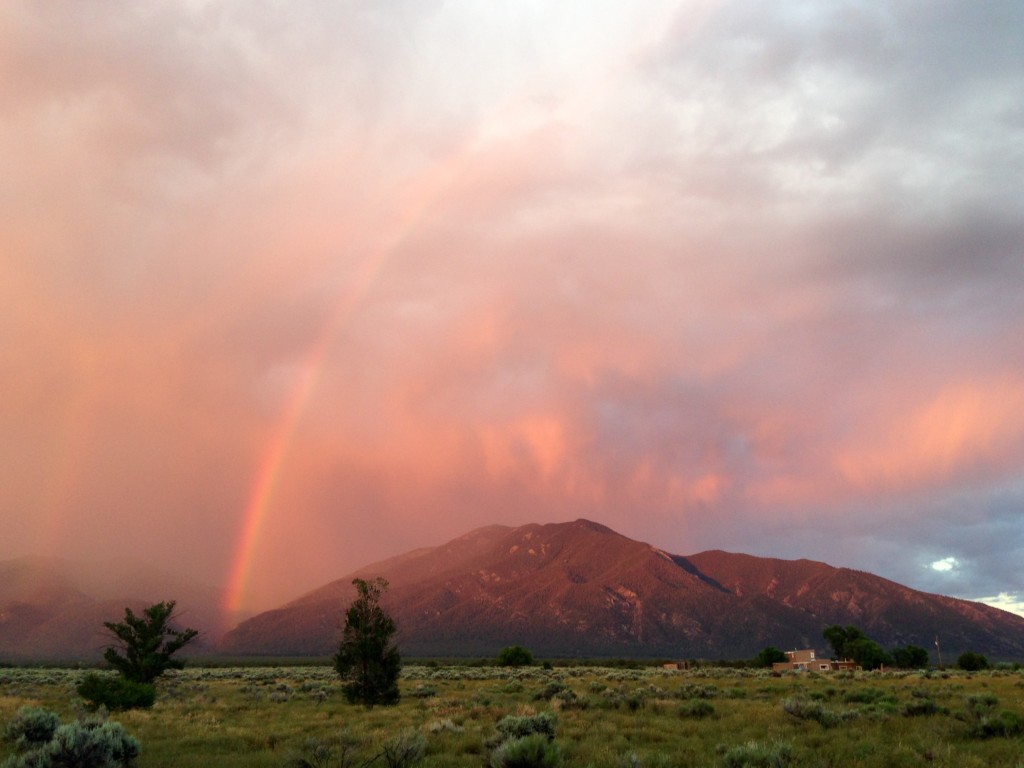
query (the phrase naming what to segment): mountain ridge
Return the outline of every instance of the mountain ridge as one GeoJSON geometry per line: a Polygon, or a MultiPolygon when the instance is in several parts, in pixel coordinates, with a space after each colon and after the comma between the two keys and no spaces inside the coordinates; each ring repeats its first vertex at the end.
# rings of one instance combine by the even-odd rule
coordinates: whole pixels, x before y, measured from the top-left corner
{"type": "Polygon", "coordinates": [[[100,659],[111,638],[104,626],[104,621],[121,621],[126,606],[137,612],[157,601],[173,599],[177,602],[177,624],[198,628],[202,635],[183,652],[187,655],[210,654],[217,645],[220,620],[219,595],[213,590],[182,577],[160,571],[140,563],[126,562],[97,567],[93,564],[60,558],[28,556],[0,562],[0,660],[88,661],[100,659]]]}
{"type": "Polygon", "coordinates": [[[628,538],[597,522],[581,519],[574,522],[482,527],[435,547],[422,548],[360,568],[277,608],[247,619],[226,635],[221,651],[237,655],[328,655],[340,634],[342,609],[353,598],[352,579],[384,576],[391,585],[383,600],[398,624],[403,652],[416,656],[491,656],[504,646],[520,643],[545,656],[654,656],[720,658],[748,658],[767,645],[785,648],[823,646],[822,629],[831,624],[855,624],[884,645],[913,644],[932,649],[935,635],[941,635],[943,651],[952,654],[969,649],[998,658],[1024,658],[1024,618],[987,605],[921,592],[869,573],[808,559],[786,560],[713,550],[682,557],[628,538]]]}

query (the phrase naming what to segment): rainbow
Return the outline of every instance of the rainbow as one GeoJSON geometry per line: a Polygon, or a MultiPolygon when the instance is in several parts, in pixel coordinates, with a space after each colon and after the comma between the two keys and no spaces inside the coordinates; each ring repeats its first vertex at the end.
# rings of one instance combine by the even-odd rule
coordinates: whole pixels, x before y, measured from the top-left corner
{"type": "Polygon", "coordinates": [[[316,385],[333,340],[360,303],[367,295],[389,257],[423,218],[450,183],[458,167],[465,163],[467,152],[463,151],[451,159],[417,178],[406,198],[409,202],[403,208],[392,231],[396,233],[365,259],[358,274],[339,294],[333,308],[300,368],[300,374],[288,396],[261,458],[245,505],[240,533],[233,553],[222,604],[225,626],[235,620],[247,606],[247,588],[277,484],[282,472],[288,452],[307,405],[316,385]]]}
{"type": "Polygon", "coordinates": [[[315,388],[332,340],[363,297],[367,294],[385,259],[386,252],[381,252],[365,262],[351,290],[343,293],[300,368],[300,374],[287,398],[271,437],[263,453],[244,511],[241,530],[232,560],[222,607],[226,618],[237,616],[245,606],[247,585],[263,527],[286,456],[309,399],[315,388]]]}
{"type": "MultiPolygon", "coordinates": [[[[495,105],[489,119],[483,121],[477,136],[455,150],[446,158],[413,177],[404,192],[394,226],[388,228],[392,235],[376,248],[366,260],[351,287],[342,291],[301,369],[301,373],[287,399],[260,461],[245,507],[240,534],[231,562],[223,606],[226,620],[234,618],[246,607],[248,583],[259,546],[260,536],[270,510],[275,488],[305,408],[314,390],[333,339],[369,291],[388,258],[434,207],[443,194],[461,177],[475,155],[488,149],[487,145],[502,136],[524,105],[531,103],[530,95],[533,91],[528,85],[524,88],[513,91],[495,105]],[[488,139],[488,129],[495,133],[488,139]]],[[[577,100],[584,100],[602,88],[609,75],[626,66],[651,43],[641,43],[627,53],[619,63],[591,73],[589,86],[577,100]]],[[[669,18],[661,18],[642,36],[645,41],[658,41],[671,18],[671,13],[669,18]]],[[[716,3],[712,2],[708,7],[691,14],[687,21],[695,31],[716,3]]]]}

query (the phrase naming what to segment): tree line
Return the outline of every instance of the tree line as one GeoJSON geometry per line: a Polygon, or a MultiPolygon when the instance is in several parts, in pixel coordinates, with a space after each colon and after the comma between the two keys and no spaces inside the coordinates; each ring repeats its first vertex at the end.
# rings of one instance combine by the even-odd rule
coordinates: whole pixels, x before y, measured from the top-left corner
{"type": "MultiPolygon", "coordinates": [[[[923,669],[929,666],[929,653],[925,648],[911,644],[895,647],[887,651],[877,642],[868,637],[861,629],[853,625],[829,625],[823,632],[823,637],[828,643],[832,651],[832,658],[839,660],[852,660],[862,669],[871,670],[887,667],[906,669],[923,669]]],[[[989,668],[989,662],[985,656],[968,650],[958,657],[956,666],[969,672],[989,668]]],[[[760,651],[754,660],[755,666],[768,667],[775,663],[788,661],[785,653],[774,646],[769,646],[760,651]]]]}
{"type": "MultiPolygon", "coordinates": [[[[115,678],[90,672],[78,686],[78,693],[90,706],[118,710],[151,706],[155,699],[154,683],[166,670],[183,668],[184,662],[174,655],[200,635],[194,628],[177,629],[174,625],[176,603],[172,600],[151,605],[138,615],[126,607],[123,621],[103,623],[116,643],[104,651],[104,660],[119,673],[115,678]]],[[[400,695],[398,685],[402,658],[393,639],[397,629],[393,618],[382,608],[381,599],[389,584],[379,577],[373,580],[353,579],[356,597],[346,610],[344,626],[338,648],[331,661],[343,683],[343,691],[349,703],[368,706],[396,704],[400,695]]],[[[887,651],[855,625],[838,625],[827,626],[822,633],[836,659],[853,661],[864,670],[892,667],[907,669],[928,668],[929,651],[917,645],[897,646],[887,651]]],[[[496,663],[503,666],[532,665],[533,657],[528,649],[515,645],[502,650],[496,663]]],[[[754,666],[769,667],[774,663],[788,661],[785,653],[772,645],[761,650],[753,661],[754,666]]],[[[968,651],[957,658],[957,666],[970,671],[989,668],[986,656],[968,651]]]]}

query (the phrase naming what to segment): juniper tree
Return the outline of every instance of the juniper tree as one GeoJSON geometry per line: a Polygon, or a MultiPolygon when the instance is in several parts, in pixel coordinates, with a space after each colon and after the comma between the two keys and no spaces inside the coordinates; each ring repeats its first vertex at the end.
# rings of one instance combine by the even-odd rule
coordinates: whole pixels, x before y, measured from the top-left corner
{"type": "Polygon", "coordinates": [[[360,703],[370,707],[376,704],[386,705],[398,703],[399,695],[397,682],[400,671],[400,657],[398,649],[391,640],[396,630],[395,622],[380,605],[380,598],[389,585],[385,579],[379,577],[371,581],[356,578],[352,582],[359,594],[346,611],[346,621],[338,651],[334,657],[335,668],[345,684],[344,691],[349,703],[360,703]]]}
{"type": "Polygon", "coordinates": [[[514,645],[502,649],[498,657],[498,665],[515,667],[533,665],[533,653],[524,647],[519,645],[514,645]]]}
{"type": "Polygon", "coordinates": [[[105,626],[120,643],[121,649],[108,647],[103,658],[127,680],[137,683],[149,684],[169,669],[181,669],[184,665],[183,660],[171,658],[178,651],[198,635],[198,631],[190,628],[178,630],[171,626],[174,616],[175,600],[155,603],[144,610],[141,616],[137,616],[130,608],[126,608],[124,622],[103,622],[105,626]]]}

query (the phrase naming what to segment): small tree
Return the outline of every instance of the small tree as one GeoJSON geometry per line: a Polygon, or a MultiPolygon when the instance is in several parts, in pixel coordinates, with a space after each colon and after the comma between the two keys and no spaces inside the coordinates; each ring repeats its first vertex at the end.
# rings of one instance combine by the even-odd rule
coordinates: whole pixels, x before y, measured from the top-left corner
{"type": "Polygon", "coordinates": [[[832,625],[823,630],[823,636],[833,649],[833,657],[839,660],[852,658],[851,650],[848,646],[859,640],[867,639],[862,630],[852,625],[843,626],[839,625],[832,625]]]}
{"type": "Polygon", "coordinates": [[[900,668],[907,669],[918,669],[927,668],[929,663],[929,658],[928,651],[924,648],[913,645],[908,645],[904,647],[897,647],[892,649],[891,654],[894,665],[900,668]]]}
{"type": "Polygon", "coordinates": [[[989,668],[989,661],[985,656],[971,651],[963,652],[958,658],[956,666],[966,671],[979,671],[989,668]]]}
{"type": "Polygon", "coordinates": [[[878,643],[866,637],[862,637],[847,643],[845,649],[847,656],[856,662],[856,664],[866,670],[872,670],[884,666],[892,664],[892,659],[878,643]]]}
{"type": "Polygon", "coordinates": [[[105,622],[104,626],[114,635],[122,648],[108,647],[103,658],[127,680],[138,683],[149,684],[169,669],[182,669],[185,662],[171,657],[200,633],[194,629],[175,630],[170,624],[175,617],[174,610],[176,604],[174,600],[157,603],[146,608],[141,616],[136,616],[130,608],[125,608],[125,618],[123,622],[105,622]]]}
{"type": "Polygon", "coordinates": [[[533,656],[531,652],[523,646],[518,645],[514,645],[505,648],[500,651],[498,658],[498,665],[515,667],[533,665],[533,656]]]}
{"type": "Polygon", "coordinates": [[[388,582],[380,577],[370,582],[358,578],[353,581],[359,595],[346,611],[346,620],[339,648],[333,659],[337,672],[345,682],[344,691],[349,703],[361,703],[367,706],[395,704],[400,699],[397,682],[401,667],[399,651],[390,641],[396,630],[395,623],[379,604],[381,596],[388,586],[388,582]]]}
{"type": "Polygon", "coordinates": [[[764,668],[770,667],[775,663],[787,662],[788,658],[784,652],[774,646],[768,646],[761,650],[753,660],[754,666],[764,668]]]}

